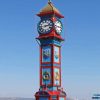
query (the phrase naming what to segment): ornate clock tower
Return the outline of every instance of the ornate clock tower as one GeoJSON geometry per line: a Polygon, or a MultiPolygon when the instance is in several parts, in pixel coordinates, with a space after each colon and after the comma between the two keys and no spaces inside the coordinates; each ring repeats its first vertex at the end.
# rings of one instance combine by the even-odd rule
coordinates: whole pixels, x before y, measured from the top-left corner
{"type": "Polygon", "coordinates": [[[42,9],[37,16],[41,17],[40,18],[40,22],[38,24],[37,28],[39,35],[36,39],[38,40],[40,48],[40,87],[39,91],[35,93],[36,100],[66,100],[66,94],[61,87],[61,44],[64,40],[61,35],[63,27],[61,20],[61,18],[65,18],[61,14],[53,5],[50,0],[49,0],[47,6],[42,9]]]}

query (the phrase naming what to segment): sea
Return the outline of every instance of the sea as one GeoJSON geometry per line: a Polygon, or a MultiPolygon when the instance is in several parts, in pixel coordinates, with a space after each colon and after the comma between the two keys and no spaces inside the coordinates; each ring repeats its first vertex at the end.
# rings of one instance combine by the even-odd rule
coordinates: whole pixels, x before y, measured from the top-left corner
{"type": "Polygon", "coordinates": [[[1,96],[0,100],[36,100],[32,98],[16,98],[14,97],[15,98],[8,97],[10,98],[2,97],[1,96]]]}

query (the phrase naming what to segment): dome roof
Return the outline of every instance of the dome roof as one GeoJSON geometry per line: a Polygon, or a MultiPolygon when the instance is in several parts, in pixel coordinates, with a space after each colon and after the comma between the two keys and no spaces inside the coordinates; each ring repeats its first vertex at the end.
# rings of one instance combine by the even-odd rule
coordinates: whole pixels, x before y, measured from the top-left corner
{"type": "Polygon", "coordinates": [[[58,9],[54,7],[54,6],[51,2],[47,2],[49,3],[42,9],[41,10],[38,15],[37,13],[37,15],[42,16],[40,15],[51,14],[56,14],[63,18],[63,17],[58,9]]]}
{"type": "Polygon", "coordinates": [[[41,13],[51,12],[55,12],[60,13],[58,9],[54,7],[52,3],[51,2],[47,2],[49,3],[46,5],[47,6],[43,8],[40,12],[41,13]]]}

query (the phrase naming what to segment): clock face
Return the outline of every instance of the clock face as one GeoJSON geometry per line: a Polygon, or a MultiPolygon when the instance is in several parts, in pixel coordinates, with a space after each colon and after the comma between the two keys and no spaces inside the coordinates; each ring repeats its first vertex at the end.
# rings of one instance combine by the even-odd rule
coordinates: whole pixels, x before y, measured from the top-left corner
{"type": "Polygon", "coordinates": [[[57,20],[55,23],[55,29],[58,34],[61,34],[62,30],[62,25],[61,21],[57,20]]]}
{"type": "Polygon", "coordinates": [[[38,28],[38,32],[41,34],[49,33],[51,31],[53,27],[53,22],[49,19],[44,19],[46,20],[41,20],[39,23],[38,28]]]}

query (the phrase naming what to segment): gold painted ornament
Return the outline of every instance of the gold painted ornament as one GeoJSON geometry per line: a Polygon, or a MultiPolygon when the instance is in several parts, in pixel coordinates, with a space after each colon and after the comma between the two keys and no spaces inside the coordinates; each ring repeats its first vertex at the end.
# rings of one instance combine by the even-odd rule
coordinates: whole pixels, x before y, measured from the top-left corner
{"type": "Polygon", "coordinates": [[[55,80],[58,81],[60,80],[60,76],[59,72],[55,72],[55,80]]]}

